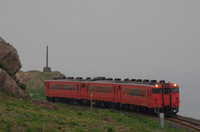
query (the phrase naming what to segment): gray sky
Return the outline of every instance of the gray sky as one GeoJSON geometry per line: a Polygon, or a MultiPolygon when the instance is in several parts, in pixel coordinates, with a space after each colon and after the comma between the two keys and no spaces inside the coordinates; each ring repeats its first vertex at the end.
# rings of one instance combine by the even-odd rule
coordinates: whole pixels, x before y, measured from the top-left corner
{"type": "Polygon", "coordinates": [[[180,72],[184,71],[191,72],[200,71],[199,51],[200,49],[200,0],[168,0],[164,1],[156,0],[136,0],[46,0],[19,0],[15,1],[9,0],[0,0],[0,36],[8,42],[16,47],[20,56],[24,71],[35,69],[36,70],[42,70],[45,65],[45,51],[46,45],[49,45],[49,64],[53,70],[58,70],[67,74],[85,76],[106,75],[114,76],[116,75],[129,76],[141,73],[150,72],[157,73],[163,75],[168,71],[173,72],[173,71],[180,72]]]}

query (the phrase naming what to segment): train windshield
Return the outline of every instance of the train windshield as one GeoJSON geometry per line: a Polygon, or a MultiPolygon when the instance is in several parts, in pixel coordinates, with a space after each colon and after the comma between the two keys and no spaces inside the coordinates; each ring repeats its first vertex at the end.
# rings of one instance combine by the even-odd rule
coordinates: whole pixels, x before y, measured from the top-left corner
{"type": "Polygon", "coordinates": [[[177,88],[171,88],[171,93],[179,93],[179,87],[175,87],[177,88]]]}
{"type": "Polygon", "coordinates": [[[162,89],[160,88],[153,88],[152,91],[153,94],[158,94],[162,93],[162,89]]]}

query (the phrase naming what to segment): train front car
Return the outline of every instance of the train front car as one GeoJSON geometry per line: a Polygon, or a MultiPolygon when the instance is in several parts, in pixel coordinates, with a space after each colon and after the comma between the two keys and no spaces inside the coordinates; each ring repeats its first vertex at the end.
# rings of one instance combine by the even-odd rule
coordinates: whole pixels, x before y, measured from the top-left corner
{"type": "Polygon", "coordinates": [[[175,115],[178,111],[179,113],[179,106],[180,102],[179,93],[179,86],[177,84],[171,83],[157,83],[159,84],[155,84],[152,88],[152,96],[154,107],[154,113],[158,113],[158,111],[163,113],[166,115],[164,116],[168,116],[175,115]]]}

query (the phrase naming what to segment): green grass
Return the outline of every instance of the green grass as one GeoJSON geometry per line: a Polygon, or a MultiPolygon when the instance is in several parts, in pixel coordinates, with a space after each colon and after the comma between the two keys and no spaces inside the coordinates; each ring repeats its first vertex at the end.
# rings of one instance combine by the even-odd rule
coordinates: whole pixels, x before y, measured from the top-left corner
{"type": "Polygon", "coordinates": [[[110,109],[97,109],[95,108],[91,111],[89,107],[74,106],[66,105],[68,104],[56,103],[57,107],[58,105],[58,110],[54,111],[40,107],[35,106],[31,101],[19,99],[14,97],[12,97],[5,93],[0,93],[0,131],[19,131],[36,132],[40,131],[44,132],[48,131],[53,132],[60,131],[60,132],[64,131],[87,132],[87,131],[92,132],[104,132],[127,131],[141,131],[141,132],[145,131],[149,132],[154,131],[180,131],[169,127],[166,124],[164,129],[158,128],[158,122],[150,119],[136,116],[129,114],[122,113],[118,111],[110,109]]]}

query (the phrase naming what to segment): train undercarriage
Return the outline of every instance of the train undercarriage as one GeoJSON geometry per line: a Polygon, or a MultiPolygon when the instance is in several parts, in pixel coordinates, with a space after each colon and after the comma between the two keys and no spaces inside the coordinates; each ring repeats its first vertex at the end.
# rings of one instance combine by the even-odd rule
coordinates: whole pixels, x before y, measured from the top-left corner
{"type": "MultiPolygon", "coordinates": [[[[103,101],[93,100],[92,103],[93,106],[96,107],[105,108],[109,108],[121,110],[125,110],[138,112],[143,113],[148,113],[157,115],[160,112],[165,114],[165,117],[170,117],[177,114],[176,113],[180,110],[179,109],[178,107],[169,107],[159,108],[159,111],[158,108],[150,108],[143,106],[134,105],[128,104],[116,103],[103,101]]],[[[46,97],[47,100],[55,103],[56,102],[60,102],[70,104],[86,105],[89,106],[91,105],[91,100],[81,99],[68,98],[54,97],[46,97]]]]}

